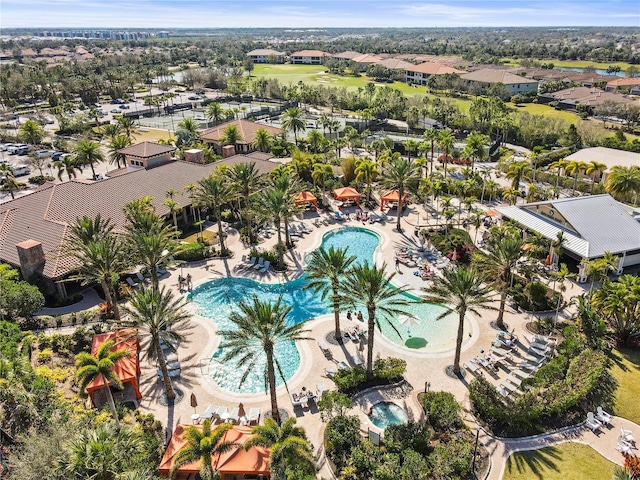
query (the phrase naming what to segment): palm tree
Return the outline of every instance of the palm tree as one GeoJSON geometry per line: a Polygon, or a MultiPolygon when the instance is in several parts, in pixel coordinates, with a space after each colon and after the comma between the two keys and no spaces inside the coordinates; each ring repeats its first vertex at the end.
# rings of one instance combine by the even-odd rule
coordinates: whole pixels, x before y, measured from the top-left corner
{"type": "Polygon", "coordinates": [[[637,198],[640,191],[640,167],[636,166],[627,167],[619,166],[613,166],[605,182],[605,188],[607,192],[619,198],[626,198],[633,195],[633,203],[637,205],[637,198]]]}
{"type": "Polygon", "coordinates": [[[411,154],[418,149],[418,142],[412,139],[407,139],[403,144],[405,148],[409,163],[411,160],[411,154]]]}
{"type": "Polygon", "coordinates": [[[271,136],[265,128],[261,128],[256,130],[254,138],[252,142],[252,147],[262,152],[269,152],[273,144],[273,140],[271,136]]]}
{"type": "Polygon", "coordinates": [[[497,328],[504,329],[504,313],[508,291],[512,280],[512,273],[522,255],[522,248],[524,241],[518,233],[509,231],[505,231],[493,238],[491,236],[486,243],[487,255],[482,257],[478,257],[477,265],[480,270],[487,273],[493,280],[494,287],[501,292],[498,317],[496,321],[497,328]]]}
{"type": "Polygon", "coordinates": [[[370,199],[372,188],[372,184],[379,172],[377,167],[377,163],[366,160],[361,160],[358,164],[354,172],[356,175],[356,181],[366,183],[367,185],[367,205],[370,201],[370,199]]]}
{"type": "Polygon", "coordinates": [[[292,131],[294,135],[294,140],[297,146],[297,133],[305,128],[305,123],[303,117],[302,111],[297,107],[291,107],[284,111],[282,118],[282,126],[285,132],[292,131]]]}
{"type": "Polygon", "coordinates": [[[285,469],[287,465],[295,465],[309,471],[309,476],[315,474],[315,461],[312,455],[312,451],[303,428],[295,426],[297,420],[291,416],[280,426],[273,418],[266,418],[263,425],[253,427],[252,432],[253,436],[246,441],[244,445],[245,450],[255,447],[270,448],[270,469],[274,479],[284,478],[285,469]]]}
{"type": "Polygon", "coordinates": [[[447,166],[449,153],[453,148],[455,143],[455,139],[451,130],[447,129],[439,130],[437,141],[439,147],[444,153],[445,158],[444,163],[444,178],[448,177],[447,176],[447,166]]]}
{"type": "Polygon", "coordinates": [[[577,184],[577,180],[580,173],[586,170],[588,166],[585,162],[574,160],[567,164],[565,170],[569,173],[574,173],[574,178],[572,196],[576,196],[575,195],[577,184]]]}
{"type": "Polygon", "coordinates": [[[127,147],[131,145],[132,143],[130,138],[124,135],[116,135],[110,139],[108,146],[109,150],[109,159],[111,164],[116,164],[118,169],[119,169],[122,161],[123,166],[126,166],[126,155],[120,152],[120,150],[127,147]]]}
{"type": "Polygon", "coordinates": [[[561,293],[558,298],[554,320],[554,327],[556,326],[559,313],[560,306],[563,296],[562,294],[567,290],[565,283],[566,280],[571,279],[576,277],[576,275],[569,272],[567,265],[564,263],[562,263],[557,271],[553,271],[548,274],[553,281],[553,285],[552,290],[555,292],[556,285],[559,281],[559,289],[561,293]]]}
{"type": "Polygon", "coordinates": [[[114,420],[119,426],[119,420],[113,397],[109,385],[109,383],[119,390],[123,390],[123,385],[113,370],[116,363],[122,359],[130,356],[126,350],[118,350],[110,351],[115,345],[114,340],[108,340],[99,347],[94,358],[90,353],[82,352],[76,355],[76,363],[77,371],[76,375],[80,390],[84,391],[88,384],[97,378],[101,379],[114,420]]]}
{"type": "Polygon", "coordinates": [[[96,177],[94,167],[94,163],[103,162],[105,159],[101,149],[99,142],[83,140],[76,144],[73,150],[73,154],[76,164],[83,165],[89,164],[91,168],[94,180],[96,177]]]}
{"type": "Polygon", "coordinates": [[[109,219],[103,221],[99,213],[94,219],[86,216],[79,218],[70,225],[62,249],[63,253],[74,260],[77,265],[75,272],[69,279],[81,281],[83,285],[99,282],[104,293],[108,310],[113,312],[116,320],[120,320],[120,314],[115,291],[112,280],[128,269],[128,260],[121,237],[113,232],[114,227],[109,219]]]}
{"type": "Polygon", "coordinates": [[[221,330],[217,333],[224,338],[220,348],[227,351],[220,361],[225,362],[237,359],[237,367],[245,370],[241,380],[241,384],[245,381],[248,375],[254,368],[257,362],[266,357],[264,376],[270,392],[272,418],[279,423],[280,419],[277,401],[276,386],[276,368],[283,380],[281,364],[274,354],[274,347],[279,343],[310,339],[304,335],[309,331],[302,328],[303,324],[288,324],[287,317],[293,307],[284,305],[281,297],[274,303],[262,301],[255,295],[251,303],[241,301],[238,305],[239,311],[233,311],[229,316],[229,321],[235,325],[236,329],[221,330]]]}
{"type": "Polygon", "coordinates": [[[382,182],[384,186],[390,189],[397,190],[399,194],[399,199],[397,209],[397,221],[396,230],[401,233],[401,219],[402,211],[404,207],[403,202],[403,198],[408,188],[417,184],[420,178],[419,166],[407,160],[399,158],[384,163],[382,171],[382,182]]]}
{"type": "Polygon", "coordinates": [[[251,243],[253,238],[251,227],[252,212],[251,209],[251,197],[263,185],[262,176],[257,169],[255,161],[248,163],[243,163],[235,165],[227,171],[228,174],[233,184],[233,188],[237,189],[238,197],[244,199],[244,210],[246,215],[247,235],[251,243]]]}
{"type": "Polygon", "coordinates": [[[549,169],[555,169],[556,171],[556,178],[555,187],[556,191],[558,190],[561,171],[562,171],[567,167],[568,163],[565,159],[560,159],[553,162],[549,165],[549,169]]]}
{"type": "Polygon", "coordinates": [[[477,161],[482,161],[485,157],[486,153],[485,152],[485,136],[476,132],[473,132],[467,137],[464,151],[466,156],[472,159],[472,171],[474,171],[475,163],[477,161]]]}
{"type": "Polygon", "coordinates": [[[367,353],[367,374],[370,379],[373,374],[373,353],[375,328],[380,329],[380,318],[375,316],[378,311],[383,313],[382,319],[390,324],[390,317],[407,313],[403,310],[414,301],[404,294],[408,289],[407,285],[396,289],[390,284],[396,272],[389,275],[385,274],[387,266],[385,262],[381,267],[367,263],[363,264],[354,266],[347,274],[348,282],[341,284],[342,296],[351,299],[351,303],[354,308],[359,304],[363,304],[367,311],[368,332],[367,353]]]}
{"type": "Polygon", "coordinates": [[[1,184],[3,190],[8,190],[10,194],[12,199],[16,199],[15,198],[14,192],[20,190],[20,185],[16,178],[12,167],[7,164],[0,163],[0,180],[2,180],[1,184]]]}
{"type": "Polygon", "coordinates": [[[173,400],[177,397],[173,388],[162,349],[162,343],[171,351],[175,353],[175,347],[177,343],[184,340],[183,335],[177,330],[183,325],[180,325],[191,317],[185,309],[185,304],[182,298],[174,299],[172,291],[165,290],[164,286],[160,291],[156,287],[147,288],[142,287],[130,299],[129,305],[123,308],[129,315],[127,322],[149,337],[149,342],[146,352],[146,356],[148,360],[157,362],[162,374],[167,400],[173,400]]]}
{"type": "Polygon", "coordinates": [[[65,156],[59,160],[53,162],[53,166],[57,169],[57,177],[61,182],[63,173],[67,174],[69,180],[76,177],[76,171],[82,171],[82,170],[76,161],[72,156],[65,156]]]}
{"type": "Polygon", "coordinates": [[[214,472],[212,462],[212,456],[226,453],[235,448],[239,448],[241,446],[232,442],[222,441],[228,431],[234,427],[229,423],[222,424],[217,426],[212,430],[212,424],[210,419],[205,419],[201,428],[194,426],[185,426],[183,436],[187,443],[175,454],[172,469],[170,473],[170,478],[175,478],[177,472],[180,467],[190,463],[199,461],[200,465],[200,477],[204,480],[213,480],[217,478],[214,472]]]}
{"type": "Polygon", "coordinates": [[[378,139],[372,141],[369,146],[370,150],[374,152],[374,156],[376,163],[378,159],[378,155],[387,148],[385,144],[382,140],[378,139]]]}
{"type": "Polygon", "coordinates": [[[206,116],[208,120],[213,122],[218,123],[222,121],[226,118],[225,110],[220,104],[216,102],[211,102],[207,107],[206,112],[206,116]]]}
{"type": "Polygon", "coordinates": [[[530,170],[530,165],[528,161],[519,161],[509,164],[508,170],[505,177],[512,180],[511,188],[519,191],[521,178],[526,175],[530,170]]]}
{"type": "Polygon", "coordinates": [[[177,218],[177,214],[181,209],[178,202],[177,202],[171,198],[167,198],[163,203],[168,209],[169,210],[169,214],[172,216],[173,224],[176,229],[178,228],[177,218]]]}
{"type": "Polygon", "coordinates": [[[325,194],[325,188],[328,181],[334,176],[334,172],[332,166],[328,164],[321,163],[317,163],[313,165],[314,169],[311,174],[313,181],[317,184],[321,185],[323,198],[324,200],[325,194]]]}
{"type": "Polygon", "coordinates": [[[307,136],[307,141],[313,153],[317,153],[322,145],[323,141],[325,141],[324,137],[319,131],[314,129],[309,132],[307,136]]]}
{"type": "Polygon", "coordinates": [[[335,249],[333,246],[328,249],[320,248],[312,252],[310,260],[307,263],[307,272],[306,277],[309,282],[305,285],[304,289],[310,289],[316,293],[321,293],[323,300],[330,297],[334,312],[335,330],[335,339],[339,341],[342,337],[340,327],[340,320],[339,316],[341,308],[345,303],[345,299],[342,295],[340,284],[351,266],[356,259],[356,256],[347,256],[348,248],[335,249]]]}
{"type": "Polygon", "coordinates": [[[590,194],[593,195],[594,188],[596,181],[595,183],[596,176],[599,176],[601,174],[608,168],[606,164],[595,161],[590,161],[585,170],[586,175],[591,175],[592,184],[591,185],[590,194]]]}
{"type": "Polygon", "coordinates": [[[242,135],[237,125],[231,124],[226,126],[223,130],[223,134],[220,140],[223,145],[233,145],[234,149],[239,141],[243,139],[242,135]]]}
{"type": "Polygon", "coordinates": [[[289,220],[302,212],[304,207],[296,204],[295,200],[296,196],[301,190],[300,182],[287,172],[277,175],[272,172],[271,181],[273,188],[283,193],[284,197],[284,202],[282,203],[280,212],[285,232],[286,246],[291,248],[292,244],[289,233],[289,220]]]}
{"type": "Polygon", "coordinates": [[[440,320],[454,310],[458,314],[459,320],[456,341],[456,349],[453,366],[453,373],[460,375],[460,356],[463,339],[464,327],[464,320],[468,310],[480,317],[479,307],[495,309],[489,305],[492,300],[490,296],[491,288],[483,283],[485,279],[474,267],[457,266],[457,268],[442,271],[442,276],[436,276],[432,287],[429,288],[424,298],[426,302],[444,305],[447,309],[436,318],[440,320]]]}
{"type": "Polygon", "coordinates": [[[195,198],[196,204],[212,212],[216,219],[218,226],[218,234],[221,253],[225,251],[224,236],[222,221],[222,215],[223,207],[234,200],[236,195],[232,186],[225,178],[219,175],[213,174],[198,182],[198,187],[195,193],[195,198]]]}
{"type": "Polygon", "coordinates": [[[514,205],[517,201],[517,200],[520,195],[520,191],[516,188],[508,188],[503,191],[502,195],[503,199],[508,200],[510,205],[514,205]]]}
{"type": "Polygon", "coordinates": [[[431,155],[429,159],[430,165],[430,172],[430,177],[433,171],[434,153],[434,146],[438,139],[439,135],[439,131],[433,128],[430,128],[425,131],[424,135],[424,139],[430,143],[430,147],[431,155]]]}
{"type": "Polygon", "coordinates": [[[135,124],[133,123],[133,119],[128,117],[118,117],[117,121],[125,135],[131,139],[135,138],[135,134],[137,133],[137,129],[135,124]]]}
{"type": "Polygon", "coordinates": [[[18,136],[20,140],[24,142],[34,146],[39,145],[42,141],[44,137],[45,133],[43,128],[38,124],[38,122],[32,119],[28,119],[21,124],[19,130],[18,136]]]}
{"type": "Polygon", "coordinates": [[[289,209],[290,195],[279,189],[271,188],[258,197],[259,201],[256,206],[256,209],[261,216],[273,221],[277,234],[277,243],[276,248],[278,255],[278,260],[276,268],[280,269],[284,269],[284,247],[281,236],[281,225],[284,217],[287,213],[289,209]]]}

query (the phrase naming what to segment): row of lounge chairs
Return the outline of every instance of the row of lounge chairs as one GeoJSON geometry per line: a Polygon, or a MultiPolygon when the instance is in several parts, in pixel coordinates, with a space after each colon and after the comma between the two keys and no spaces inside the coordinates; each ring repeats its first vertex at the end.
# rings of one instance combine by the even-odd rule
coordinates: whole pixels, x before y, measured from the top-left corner
{"type": "MultiPolygon", "coordinates": [[[[175,353],[175,347],[172,348],[161,340],[161,344],[162,352],[168,372],[169,378],[175,378],[181,376],[181,365],[177,353],[175,353]]],[[[158,377],[163,378],[162,370],[158,367],[157,372],[158,377]]]]}
{"type": "Polygon", "coordinates": [[[311,233],[314,230],[310,226],[304,223],[300,223],[298,224],[291,224],[289,227],[289,235],[295,237],[300,237],[305,234],[311,233]]]}
{"type": "Polygon", "coordinates": [[[236,266],[236,268],[243,269],[253,269],[261,273],[266,273],[270,268],[270,261],[263,258],[252,257],[248,262],[247,260],[247,256],[243,255],[240,261],[236,266]]]}
{"type": "Polygon", "coordinates": [[[209,419],[213,422],[239,424],[256,425],[260,422],[261,410],[258,408],[251,408],[246,416],[240,416],[240,407],[235,407],[230,412],[226,406],[215,406],[210,404],[200,418],[205,419],[209,419]]]}

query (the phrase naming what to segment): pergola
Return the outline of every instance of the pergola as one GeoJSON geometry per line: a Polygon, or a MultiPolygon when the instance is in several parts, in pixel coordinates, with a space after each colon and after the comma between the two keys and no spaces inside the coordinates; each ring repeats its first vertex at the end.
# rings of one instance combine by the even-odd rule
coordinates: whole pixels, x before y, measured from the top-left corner
{"type": "MultiPolygon", "coordinates": [[[[383,196],[381,198],[381,210],[383,210],[385,203],[392,202],[399,203],[400,195],[398,190],[393,190],[388,192],[383,196]]],[[[402,197],[402,206],[406,205],[406,200],[407,196],[405,192],[402,197]]],[[[397,206],[400,208],[400,205],[397,206]]]]}
{"type": "Polygon", "coordinates": [[[358,203],[360,199],[361,195],[354,189],[350,187],[346,187],[340,188],[334,190],[333,194],[335,200],[344,201],[352,200],[358,203]]]}
{"type": "Polygon", "coordinates": [[[311,192],[307,191],[303,191],[298,194],[295,200],[296,205],[312,203],[317,211],[317,199],[311,192]]]}

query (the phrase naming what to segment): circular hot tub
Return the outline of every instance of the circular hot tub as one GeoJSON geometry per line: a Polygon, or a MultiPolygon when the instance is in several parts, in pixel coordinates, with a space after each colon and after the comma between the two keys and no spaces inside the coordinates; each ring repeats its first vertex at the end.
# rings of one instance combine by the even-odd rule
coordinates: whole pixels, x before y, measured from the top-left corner
{"type": "Polygon", "coordinates": [[[380,402],[372,406],[369,415],[371,422],[377,427],[384,430],[388,425],[400,425],[408,422],[408,414],[406,410],[400,406],[392,402],[380,402]]]}

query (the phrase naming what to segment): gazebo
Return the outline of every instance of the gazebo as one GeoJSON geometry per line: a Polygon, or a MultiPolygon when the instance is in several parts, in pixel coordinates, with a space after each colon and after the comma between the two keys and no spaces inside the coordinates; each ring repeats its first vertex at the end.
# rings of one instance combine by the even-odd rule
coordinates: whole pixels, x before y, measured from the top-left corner
{"type": "Polygon", "coordinates": [[[334,193],[334,199],[340,201],[353,201],[359,203],[361,195],[354,189],[350,187],[346,187],[340,188],[334,190],[333,195],[334,193]]]}
{"type": "MultiPolygon", "coordinates": [[[[388,192],[383,196],[381,198],[381,210],[383,210],[385,203],[392,202],[399,203],[400,195],[398,190],[393,190],[388,192]]],[[[407,196],[405,191],[402,197],[402,201],[403,209],[406,205],[406,200],[407,196]]]]}
{"type": "Polygon", "coordinates": [[[307,191],[303,191],[298,194],[295,200],[296,205],[313,203],[311,204],[313,204],[316,211],[317,211],[317,199],[311,192],[307,191]]]}

